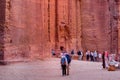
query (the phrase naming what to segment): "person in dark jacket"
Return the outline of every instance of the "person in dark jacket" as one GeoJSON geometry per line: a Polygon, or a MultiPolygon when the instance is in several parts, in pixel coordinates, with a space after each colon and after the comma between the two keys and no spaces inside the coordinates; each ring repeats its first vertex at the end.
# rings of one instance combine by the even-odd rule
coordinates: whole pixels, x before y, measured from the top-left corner
{"type": "Polygon", "coordinates": [[[102,65],[104,69],[105,67],[105,53],[103,51],[102,58],[102,65]]]}
{"type": "Polygon", "coordinates": [[[71,57],[69,53],[66,52],[65,57],[66,55],[68,65],[66,67],[67,71],[67,75],[69,75],[69,69],[71,61],[71,57]]]}
{"type": "Polygon", "coordinates": [[[78,50],[77,52],[78,56],[78,60],[82,60],[83,53],[81,52],[83,51],[78,50]]]}

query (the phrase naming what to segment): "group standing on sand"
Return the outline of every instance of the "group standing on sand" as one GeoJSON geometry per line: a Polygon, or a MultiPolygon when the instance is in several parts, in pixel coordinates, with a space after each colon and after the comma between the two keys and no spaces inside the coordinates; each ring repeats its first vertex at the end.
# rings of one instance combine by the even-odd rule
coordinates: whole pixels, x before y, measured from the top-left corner
{"type": "MultiPolygon", "coordinates": [[[[110,57],[111,53],[110,55],[107,51],[105,51],[102,53],[98,53],[98,51],[91,51],[87,50],[84,55],[83,52],[80,50],[77,51],[78,59],[79,60],[83,60],[83,54],[85,58],[86,56],[86,61],[101,62],[102,62],[102,66],[104,70],[105,67],[105,69],[110,67],[110,65],[114,65],[115,67],[119,67],[120,65],[120,63],[117,61],[111,56],[110,57]]],[[[61,47],[60,50],[61,50],[60,57],[60,62],[62,71],[62,75],[65,76],[65,75],[69,75],[69,69],[72,57],[74,57],[75,53],[73,48],[70,53],[67,52],[64,47],[61,47]]],[[[52,52],[51,52],[54,57],[56,55],[54,50],[52,48],[52,52]]],[[[119,58],[117,59],[120,59],[120,56],[118,56],[119,58]]]]}

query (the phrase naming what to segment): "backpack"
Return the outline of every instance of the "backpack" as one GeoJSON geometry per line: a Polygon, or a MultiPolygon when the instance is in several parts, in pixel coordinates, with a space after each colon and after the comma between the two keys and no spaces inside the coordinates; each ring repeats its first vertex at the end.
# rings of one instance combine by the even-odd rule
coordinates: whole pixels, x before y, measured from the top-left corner
{"type": "Polygon", "coordinates": [[[80,55],[81,55],[81,51],[78,51],[77,54],[80,55]]]}
{"type": "Polygon", "coordinates": [[[62,57],[61,60],[61,65],[66,65],[66,62],[65,57],[62,57]]]}
{"type": "Polygon", "coordinates": [[[64,55],[66,56],[68,64],[71,62],[71,56],[68,54],[64,55]]]}
{"type": "Polygon", "coordinates": [[[71,52],[72,56],[74,53],[73,49],[71,52]]]}

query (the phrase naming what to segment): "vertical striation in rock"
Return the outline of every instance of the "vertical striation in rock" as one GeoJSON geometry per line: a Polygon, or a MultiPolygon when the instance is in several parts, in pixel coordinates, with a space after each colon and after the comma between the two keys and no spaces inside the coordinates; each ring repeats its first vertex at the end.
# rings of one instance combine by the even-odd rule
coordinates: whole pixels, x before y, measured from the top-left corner
{"type": "Polygon", "coordinates": [[[82,0],[81,14],[82,16],[82,43],[83,49],[96,50],[100,51],[104,51],[106,50],[112,53],[116,53],[117,51],[117,44],[118,46],[117,39],[118,41],[117,34],[118,36],[117,27],[118,27],[117,24],[117,19],[116,19],[118,15],[116,14],[118,13],[117,8],[116,2],[113,0],[95,0],[92,2],[89,0],[82,0]]]}
{"type": "Polygon", "coordinates": [[[111,53],[117,53],[118,49],[118,4],[117,0],[109,0],[109,2],[108,0],[109,4],[110,18],[110,23],[111,35],[110,33],[111,39],[110,43],[111,45],[110,44],[111,48],[111,53]]]}
{"type": "Polygon", "coordinates": [[[118,37],[117,35],[118,39],[118,52],[120,55],[120,0],[115,0],[116,2],[117,7],[118,11],[118,37]]]}
{"type": "Polygon", "coordinates": [[[35,58],[39,58],[41,59],[45,57],[49,56],[49,47],[48,24],[48,9],[47,11],[48,5],[48,1],[46,0],[34,0],[36,1],[28,0],[9,0],[11,4],[10,10],[8,6],[7,8],[9,11],[9,17],[6,18],[7,23],[9,23],[8,28],[9,26],[9,33],[6,33],[5,36],[6,39],[10,39],[10,42],[5,42],[5,56],[6,60],[17,59],[17,60],[23,58],[21,59],[26,59],[30,58],[31,59],[35,58]],[[44,54],[45,53],[47,54],[44,54]]]}
{"type": "Polygon", "coordinates": [[[84,50],[82,51],[90,50],[92,51],[97,50],[101,52],[105,51],[106,50],[110,52],[111,53],[115,53],[120,52],[120,43],[119,15],[120,7],[119,0],[66,0],[0,0],[0,48],[2,55],[1,57],[0,55],[0,60],[4,60],[2,59],[5,58],[5,60],[15,60],[34,59],[38,59],[38,58],[42,59],[50,56],[50,51],[52,48],[58,50],[61,46],[65,47],[67,51],[71,51],[71,49],[75,49],[75,51],[79,49],[84,50]]]}
{"type": "Polygon", "coordinates": [[[6,1],[5,0],[1,0],[0,3],[0,63],[2,59],[3,61],[4,57],[4,29],[6,28],[5,21],[5,11],[6,1]]]}

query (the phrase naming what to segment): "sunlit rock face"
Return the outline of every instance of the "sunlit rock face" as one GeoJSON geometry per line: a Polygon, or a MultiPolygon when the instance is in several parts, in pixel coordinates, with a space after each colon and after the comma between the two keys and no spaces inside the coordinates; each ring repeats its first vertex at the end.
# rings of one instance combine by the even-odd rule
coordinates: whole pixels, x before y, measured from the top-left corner
{"type": "Polygon", "coordinates": [[[120,1],[119,0],[115,0],[117,1],[118,13],[118,18],[117,16],[118,20],[118,31],[117,29],[118,33],[118,52],[120,55],[120,15],[119,17],[120,13],[120,1]]]}
{"type": "Polygon", "coordinates": [[[4,31],[5,17],[5,0],[1,0],[0,3],[0,60],[3,60],[4,58],[4,31]]]}
{"type": "Polygon", "coordinates": [[[84,51],[88,50],[92,51],[96,50],[100,52],[107,51],[110,53],[117,53],[118,49],[118,15],[119,11],[118,6],[119,1],[115,0],[93,0],[91,3],[91,0],[58,0],[57,2],[57,6],[56,14],[57,12],[56,19],[56,24],[57,24],[55,29],[59,31],[56,32],[55,38],[58,38],[56,39],[55,40],[56,43],[55,44],[59,47],[64,45],[69,52],[71,49],[75,49],[76,50],[81,49],[84,51]],[[63,22],[65,23],[60,23],[63,22]]]}
{"type": "Polygon", "coordinates": [[[6,30],[5,37],[5,58],[6,60],[17,59],[17,60],[22,58],[25,59],[27,58],[32,59],[36,58],[35,59],[39,58],[41,59],[45,57],[49,56],[50,53],[48,53],[49,48],[48,31],[47,13],[47,7],[44,6],[47,6],[46,0],[35,0],[37,1],[29,0],[7,0],[6,4],[9,5],[6,10],[7,12],[6,17],[6,21],[8,24],[8,30],[6,30]]]}
{"type": "Polygon", "coordinates": [[[82,44],[84,49],[92,50],[92,51],[96,50],[101,51],[106,51],[104,50],[110,51],[111,47],[111,31],[110,20],[111,22],[110,18],[110,14],[111,12],[109,10],[109,4],[108,0],[95,0],[91,2],[90,0],[83,0],[81,4],[82,8],[81,6],[82,12],[81,10],[82,20],[82,44]]]}
{"type": "Polygon", "coordinates": [[[0,28],[0,41],[1,46],[5,46],[1,50],[4,51],[4,59],[7,60],[18,60],[31,59],[29,60],[38,59],[42,59],[48,57],[50,57],[50,53],[51,49],[56,49],[57,53],[60,53],[59,48],[62,46],[66,48],[66,50],[70,52],[72,48],[73,50],[74,48],[76,52],[79,49],[84,51],[88,50],[92,51],[96,50],[100,52],[102,52],[106,50],[112,53],[117,53],[119,47],[118,43],[120,39],[119,38],[119,27],[119,0],[66,0],[0,0],[0,23],[2,27],[3,25],[2,29],[0,28]]]}

